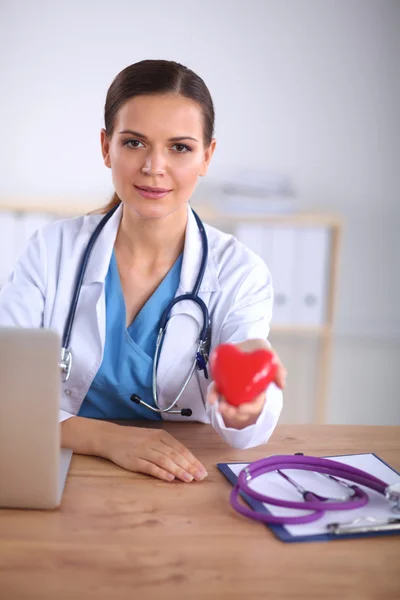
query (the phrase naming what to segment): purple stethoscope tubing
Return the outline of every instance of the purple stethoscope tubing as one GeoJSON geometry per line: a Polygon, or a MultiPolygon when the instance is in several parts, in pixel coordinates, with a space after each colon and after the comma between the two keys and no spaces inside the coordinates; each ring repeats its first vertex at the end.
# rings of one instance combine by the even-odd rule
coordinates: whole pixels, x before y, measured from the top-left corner
{"type": "Polygon", "coordinates": [[[350,500],[344,501],[322,501],[312,492],[304,493],[304,501],[296,502],[270,497],[253,490],[249,485],[250,481],[263,474],[276,470],[289,469],[312,471],[341,478],[384,494],[387,484],[381,480],[357,468],[333,460],[308,456],[278,455],[256,461],[243,469],[240,473],[230,496],[230,501],[233,508],[242,515],[255,520],[275,524],[306,524],[320,519],[327,510],[349,510],[360,508],[368,503],[368,495],[357,486],[353,486],[354,494],[350,500]],[[299,516],[275,516],[267,513],[251,510],[241,504],[238,499],[239,493],[243,493],[258,501],[268,504],[286,508],[306,510],[313,511],[308,514],[299,516]]]}

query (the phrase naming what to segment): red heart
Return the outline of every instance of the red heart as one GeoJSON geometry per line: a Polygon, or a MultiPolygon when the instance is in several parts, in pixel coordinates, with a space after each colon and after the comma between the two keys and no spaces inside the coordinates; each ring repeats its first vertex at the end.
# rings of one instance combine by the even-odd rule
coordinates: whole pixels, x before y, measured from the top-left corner
{"type": "Polygon", "coordinates": [[[214,349],[210,359],[212,374],[218,391],[226,400],[230,404],[234,406],[253,401],[261,393],[262,393],[275,378],[278,366],[274,354],[266,349],[260,349],[250,352],[241,351],[234,344],[221,344],[214,349]]]}

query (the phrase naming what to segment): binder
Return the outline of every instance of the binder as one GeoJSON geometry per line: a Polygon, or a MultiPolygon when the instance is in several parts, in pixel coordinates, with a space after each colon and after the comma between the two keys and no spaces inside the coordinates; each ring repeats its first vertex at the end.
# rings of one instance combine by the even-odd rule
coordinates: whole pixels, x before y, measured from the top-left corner
{"type": "Polygon", "coordinates": [[[290,227],[276,227],[268,225],[242,223],[236,229],[236,236],[239,240],[263,259],[271,274],[274,293],[274,302],[272,324],[289,324],[293,321],[294,311],[294,279],[295,257],[295,230],[290,227]]]}
{"type": "Polygon", "coordinates": [[[272,247],[270,263],[274,292],[274,304],[273,309],[272,324],[282,324],[286,325],[293,323],[295,308],[294,280],[295,270],[295,250],[296,232],[294,228],[288,227],[276,227],[272,229],[272,247]]]}
{"type": "Polygon", "coordinates": [[[295,251],[296,261],[294,276],[294,309],[293,322],[302,325],[322,325],[326,319],[327,288],[330,244],[330,230],[325,227],[310,228],[298,228],[296,235],[295,251]]]}
{"type": "Polygon", "coordinates": [[[264,239],[265,233],[263,225],[251,223],[242,223],[235,228],[235,234],[238,240],[255,253],[259,256],[265,261],[265,243],[264,239]]]}

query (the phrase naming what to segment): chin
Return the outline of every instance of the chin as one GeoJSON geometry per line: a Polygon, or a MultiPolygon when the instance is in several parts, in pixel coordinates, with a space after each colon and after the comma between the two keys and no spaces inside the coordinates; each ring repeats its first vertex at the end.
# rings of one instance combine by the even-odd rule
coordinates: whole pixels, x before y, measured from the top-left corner
{"type": "Polygon", "coordinates": [[[166,217],[174,213],[179,211],[186,210],[186,205],[180,205],[162,204],[161,202],[153,201],[147,201],[147,203],[136,203],[132,203],[128,202],[124,205],[138,216],[143,219],[149,220],[154,219],[161,219],[166,217]]]}

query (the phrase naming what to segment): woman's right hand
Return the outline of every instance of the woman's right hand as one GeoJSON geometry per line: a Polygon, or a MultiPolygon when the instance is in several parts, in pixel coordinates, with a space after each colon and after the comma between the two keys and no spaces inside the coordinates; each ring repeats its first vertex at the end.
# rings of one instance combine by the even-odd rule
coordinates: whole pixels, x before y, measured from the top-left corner
{"type": "Polygon", "coordinates": [[[186,482],[190,482],[194,479],[199,481],[207,477],[207,472],[203,465],[199,462],[187,448],[167,432],[160,429],[154,429],[138,427],[117,426],[107,435],[103,456],[118,465],[130,471],[144,473],[163,480],[170,481],[177,479],[186,482]]]}

